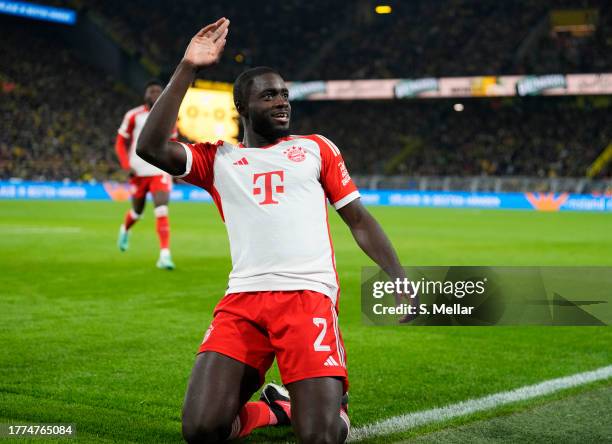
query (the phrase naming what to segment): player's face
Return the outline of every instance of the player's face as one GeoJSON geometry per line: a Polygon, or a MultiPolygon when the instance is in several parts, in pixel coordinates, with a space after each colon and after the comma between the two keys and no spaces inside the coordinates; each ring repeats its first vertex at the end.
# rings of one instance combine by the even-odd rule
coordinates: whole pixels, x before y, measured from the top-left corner
{"type": "Polygon", "coordinates": [[[144,98],[146,104],[150,107],[152,107],[155,103],[161,94],[163,90],[161,86],[157,85],[150,85],[150,86],[146,88],[144,98]]]}
{"type": "Polygon", "coordinates": [[[257,133],[270,138],[280,138],[288,135],[289,131],[291,112],[291,107],[289,101],[288,90],[283,80],[279,75],[272,73],[267,73],[254,78],[250,91],[248,106],[248,114],[250,123],[254,131],[257,133]]]}

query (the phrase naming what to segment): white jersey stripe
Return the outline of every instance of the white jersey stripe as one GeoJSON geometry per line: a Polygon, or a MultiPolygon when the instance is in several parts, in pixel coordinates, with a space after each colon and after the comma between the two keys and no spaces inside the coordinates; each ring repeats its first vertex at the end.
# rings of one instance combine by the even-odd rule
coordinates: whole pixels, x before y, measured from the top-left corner
{"type": "Polygon", "coordinates": [[[193,155],[190,148],[185,144],[181,142],[177,142],[184,148],[186,155],[186,159],[185,172],[182,174],[174,177],[178,178],[182,178],[188,175],[191,171],[193,160],[193,155]]]}
{"type": "Polygon", "coordinates": [[[339,154],[340,156],[340,152],[336,145],[324,136],[320,135],[318,135],[329,147],[331,149],[335,156],[336,158],[339,154]]]}
{"type": "Polygon", "coordinates": [[[334,203],[333,204],[334,208],[337,210],[345,206],[354,200],[358,198],[360,198],[360,194],[358,191],[354,191],[338,201],[334,203]]]}
{"type": "Polygon", "coordinates": [[[340,152],[337,146],[331,141],[324,136],[321,136],[330,147],[334,153],[336,158],[339,154],[340,156],[340,152]]]}
{"type": "MultiPolygon", "coordinates": [[[[341,355],[342,357],[342,362],[344,367],[346,367],[346,356],[342,341],[339,341],[341,355]]],[[[339,326],[338,327],[339,322],[337,312],[334,309],[336,328],[338,332],[338,336],[340,339],[339,326]]]]}
{"type": "Polygon", "coordinates": [[[337,351],[339,360],[342,366],[344,366],[343,353],[342,347],[341,347],[340,343],[339,336],[336,313],[335,311],[335,307],[331,307],[333,323],[333,328],[335,336],[336,342],[337,351]]]}

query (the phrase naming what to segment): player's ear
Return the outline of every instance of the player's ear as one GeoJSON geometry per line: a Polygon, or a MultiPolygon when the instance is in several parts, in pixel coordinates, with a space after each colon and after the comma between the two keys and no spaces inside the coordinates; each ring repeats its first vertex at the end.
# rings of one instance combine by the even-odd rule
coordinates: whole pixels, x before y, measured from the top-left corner
{"type": "Polygon", "coordinates": [[[241,101],[235,101],[235,106],[239,114],[240,115],[246,117],[246,108],[241,101]]]}

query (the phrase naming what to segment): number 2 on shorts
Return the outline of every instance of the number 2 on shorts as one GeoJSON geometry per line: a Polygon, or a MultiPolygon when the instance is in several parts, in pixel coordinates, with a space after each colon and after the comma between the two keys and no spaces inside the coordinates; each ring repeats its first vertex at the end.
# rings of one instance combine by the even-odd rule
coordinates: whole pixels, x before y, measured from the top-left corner
{"type": "Polygon", "coordinates": [[[314,351],[331,351],[331,347],[328,345],[322,345],[322,342],[325,336],[327,328],[327,322],[325,318],[321,318],[315,317],[312,322],[318,327],[322,327],[321,330],[314,343],[314,351]]]}

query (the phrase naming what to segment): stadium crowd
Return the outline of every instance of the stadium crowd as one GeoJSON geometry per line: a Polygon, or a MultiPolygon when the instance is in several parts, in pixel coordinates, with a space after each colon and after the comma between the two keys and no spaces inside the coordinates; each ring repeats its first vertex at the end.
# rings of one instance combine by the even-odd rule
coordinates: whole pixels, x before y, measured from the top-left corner
{"type": "Polygon", "coordinates": [[[524,98],[520,99],[467,100],[463,102],[464,110],[460,112],[454,111],[454,101],[423,101],[307,103],[294,103],[294,132],[298,134],[310,131],[314,128],[334,141],[342,150],[351,171],[361,174],[408,174],[417,176],[438,175],[459,176],[486,175],[554,177],[563,176],[584,177],[588,167],[598,155],[612,140],[612,131],[608,124],[611,102],[607,98],[598,100],[567,98],[524,98]]]}
{"type": "Polygon", "coordinates": [[[322,79],[363,78],[402,78],[474,75],[495,75],[525,73],[543,73],[600,72],[612,69],[612,61],[609,56],[612,45],[612,31],[609,26],[612,10],[610,3],[602,0],[577,1],[524,0],[508,2],[483,2],[471,0],[448,0],[441,2],[419,1],[394,3],[395,12],[387,16],[370,17],[365,27],[354,27],[347,37],[341,41],[335,51],[322,59],[314,76],[322,79]],[[599,10],[601,21],[593,35],[578,39],[551,34],[549,24],[549,14],[553,9],[564,8],[594,7],[599,10]],[[527,57],[520,56],[520,48],[540,23],[545,25],[543,31],[536,35],[527,57]],[[574,57],[568,56],[573,48],[574,57]],[[343,63],[338,63],[338,53],[343,63]],[[534,70],[534,65],[541,69],[534,70]]]}
{"type": "Polygon", "coordinates": [[[207,79],[226,81],[235,78],[246,67],[253,65],[273,65],[289,75],[296,73],[296,67],[320,50],[321,43],[331,38],[336,28],[335,24],[342,22],[347,11],[331,3],[318,0],[303,3],[299,0],[289,0],[281,2],[261,2],[255,8],[251,2],[239,2],[229,5],[225,2],[207,2],[205,6],[197,2],[182,0],[171,2],[155,3],[145,0],[135,0],[128,2],[117,0],[91,0],[79,2],[82,11],[92,14],[127,51],[147,58],[159,66],[161,72],[170,73],[181,58],[190,38],[205,24],[224,16],[234,23],[222,62],[207,75],[207,79]]]}
{"type": "MultiPolygon", "coordinates": [[[[600,25],[596,33],[575,48],[569,39],[552,43],[545,38],[536,45],[546,56],[532,67],[520,66],[538,59],[528,58],[518,62],[514,56],[517,45],[550,8],[553,1],[498,2],[485,7],[481,1],[447,0],[447,8],[424,1],[394,3],[395,13],[388,16],[372,16],[370,2],[356,2],[350,11],[319,0],[307,3],[291,0],[277,4],[269,1],[256,7],[229,8],[221,2],[211,2],[204,12],[199,5],[182,0],[161,5],[140,0],[129,2],[93,0],[68,1],[54,0],[55,4],[71,6],[106,17],[118,39],[128,41],[133,51],[147,55],[163,65],[171,66],[178,60],[194,29],[215,17],[225,15],[235,22],[223,62],[210,71],[210,79],[230,81],[247,66],[264,64],[277,67],[286,78],[347,78],[477,74],[498,74],[518,69],[533,72],[612,70],[612,58],[600,56],[612,47],[611,7],[595,0],[579,2],[582,6],[600,6],[600,25]]],[[[584,176],[585,170],[612,139],[606,119],[610,108],[609,97],[593,100],[570,98],[528,98],[511,100],[466,100],[464,112],[455,112],[448,101],[396,101],[382,102],[294,103],[294,133],[324,133],[342,148],[353,174],[398,173],[417,175],[489,175],[584,176]]],[[[124,179],[112,149],[117,127],[124,113],[141,102],[139,94],[122,90],[115,80],[81,63],[67,47],[17,26],[3,26],[0,57],[11,62],[0,67],[0,178],[96,180],[124,179]]]]}
{"type": "Polygon", "coordinates": [[[598,22],[596,31],[592,35],[585,37],[575,37],[568,33],[560,33],[553,36],[549,34],[536,41],[533,50],[522,58],[519,65],[518,73],[529,73],[538,74],[561,73],[606,72],[612,71],[612,60],[610,56],[612,49],[612,4],[606,2],[598,8],[598,22]]]}
{"type": "Polygon", "coordinates": [[[158,3],[142,0],[126,2],[118,0],[66,0],[67,5],[78,4],[82,9],[95,15],[110,34],[130,52],[145,56],[167,73],[180,58],[189,39],[202,25],[224,15],[235,23],[226,51],[225,61],[212,74],[212,80],[226,80],[234,78],[246,67],[256,65],[273,65],[289,78],[314,79],[380,78],[534,73],[569,72],[600,72],[612,69],[612,61],[609,56],[612,45],[612,5],[604,0],[524,0],[490,3],[473,0],[459,0],[392,2],[393,14],[375,15],[372,2],[365,0],[338,4],[321,0],[303,1],[263,2],[255,9],[250,2],[207,2],[206,6],[187,0],[158,3]],[[564,8],[597,8],[601,22],[592,36],[577,39],[564,35],[554,36],[546,29],[538,35],[527,55],[519,57],[519,49],[541,22],[548,22],[550,10],[564,8]]]}
{"type": "Polygon", "coordinates": [[[7,86],[0,91],[0,175],[4,179],[12,177],[47,180],[68,178],[75,180],[122,178],[112,149],[117,128],[124,113],[140,100],[132,93],[121,91],[115,83],[97,71],[78,61],[73,54],[58,43],[31,35],[18,28],[5,26],[0,51],[0,60],[11,60],[0,68],[0,82],[7,86]]]}

